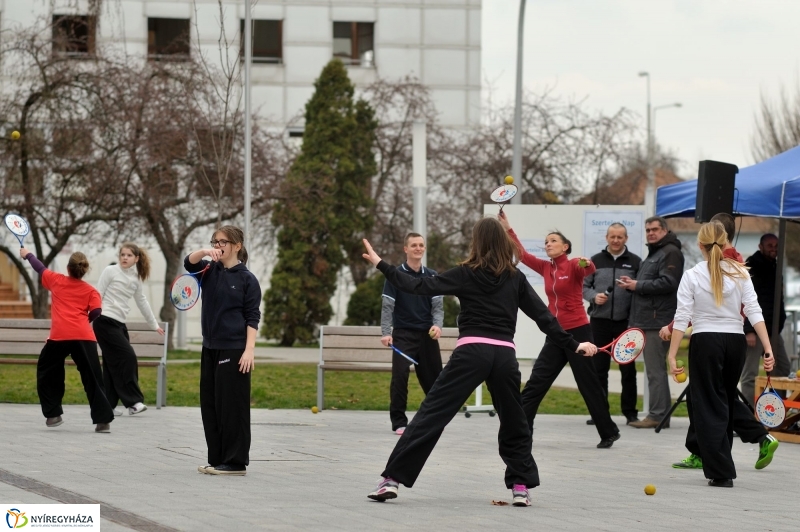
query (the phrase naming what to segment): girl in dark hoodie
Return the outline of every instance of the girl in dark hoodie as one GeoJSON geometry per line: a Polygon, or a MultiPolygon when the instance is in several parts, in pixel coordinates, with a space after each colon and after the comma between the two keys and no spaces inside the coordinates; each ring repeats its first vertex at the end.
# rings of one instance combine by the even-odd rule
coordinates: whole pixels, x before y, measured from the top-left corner
{"type": "Polygon", "coordinates": [[[233,226],[222,226],[213,234],[211,248],[194,251],[185,258],[184,265],[187,271],[193,273],[209,268],[203,275],[201,324],[203,337],[201,361],[200,394],[201,412],[208,449],[208,465],[199,467],[198,472],[215,475],[246,475],[251,440],[250,423],[250,401],[251,371],[254,366],[254,352],[260,314],[261,290],[256,277],[246,268],[247,252],[243,245],[243,230],[233,226]],[[207,256],[213,260],[203,260],[207,256]]]}
{"type": "Polygon", "coordinates": [[[520,374],[513,342],[518,308],[522,310],[560,347],[593,355],[597,348],[589,342],[580,344],[564,331],[521,273],[516,268],[516,246],[496,218],[483,218],[474,225],[469,257],[458,266],[435,277],[415,278],[401,273],[393,266],[381,260],[365,239],[366,252],[363,256],[380,270],[389,282],[402,291],[418,295],[456,295],[461,303],[459,318],[459,339],[450,359],[392,452],[380,482],[369,498],[382,502],[397,497],[399,483],[411,488],[445,427],[456,414],[475,388],[485,381],[490,391],[500,422],[499,437],[499,453],[506,466],[505,481],[507,488],[512,489],[513,505],[530,506],[528,489],[539,485],[538,470],[531,453],[531,435],[522,406],[520,395],[520,374]]]}

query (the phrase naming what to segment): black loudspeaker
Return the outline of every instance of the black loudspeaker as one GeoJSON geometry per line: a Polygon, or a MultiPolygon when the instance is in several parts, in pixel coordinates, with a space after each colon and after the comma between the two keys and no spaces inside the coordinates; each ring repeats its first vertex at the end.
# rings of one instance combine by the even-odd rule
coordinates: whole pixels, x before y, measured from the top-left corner
{"type": "Polygon", "coordinates": [[[738,172],[738,167],[732,164],[707,160],[699,163],[698,179],[696,199],[695,222],[702,223],[707,222],[716,214],[723,212],[733,215],[733,206],[735,182],[735,177],[738,172]]]}

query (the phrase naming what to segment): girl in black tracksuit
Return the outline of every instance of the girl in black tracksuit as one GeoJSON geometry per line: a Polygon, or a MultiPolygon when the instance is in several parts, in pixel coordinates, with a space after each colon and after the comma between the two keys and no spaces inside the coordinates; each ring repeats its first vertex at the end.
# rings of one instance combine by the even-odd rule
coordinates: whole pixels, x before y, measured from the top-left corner
{"type": "Polygon", "coordinates": [[[194,251],[185,258],[184,265],[188,272],[195,273],[209,267],[202,277],[202,306],[201,322],[203,337],[200,388],[201,412],[208,449],[208,465],[197,468],[200,473],[218,475],[244,475],[249,461],[250,435],[250,395],[251,371],[254,364],[254,349],[260,314],[261,291],[257,279],[246,267],[247,253],[243,245],[243,232],[239,228],[224,225],[215,232],[211,242],[213,248],[194,251]],[[207,255],[212,261],[203,260],[207,255]]]}
{"type": "Polygon", "coordinates": [[[411,488],[444,429],[456,414],[475,388],[486,380],[500,421],[499,437],[499,452],[506,465],[505,483],[512,491],[515,506],[530,506],[528,489],[539,485],[538,470],[531,453],[531,435],[522,406],[520,395],[520,374],[513,342],[518,308],[524,311],[557,345],[573,351],[585,350],[590,355],[597,350],[591,343],[580,344],[562,329],[522,274],[515,269],[516,247],[495,218],[484,218],[474,226],[470,255],[464,263],[435,277],[415,278],[401,273],[393,266],[381,260],[365,239],[368,253],[363,255],[385,275],[388,281],[402,291],[419,295],[455,295],[460,299],[459,339],[451,357],[393,451],[382,475],[383,479],[369,497],[380,502],[397,497],[399,482],[411,488]]]}

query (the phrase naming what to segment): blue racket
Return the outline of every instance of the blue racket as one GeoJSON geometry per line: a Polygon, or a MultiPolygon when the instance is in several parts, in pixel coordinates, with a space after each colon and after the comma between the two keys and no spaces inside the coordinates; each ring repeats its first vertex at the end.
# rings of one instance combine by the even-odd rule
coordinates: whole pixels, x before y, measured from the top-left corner
{"type": "Polygon", "coordinates": [[[10,213],[5,216],[4,220],[7,227],[17,238],[22,249],[23,246],[24,238],[28,235],[30,230],[29,225],[26,219],[16,214],[10,213]]]}
{"type": "Polygon", "coordinates": [[[201,290],[202,275],[209,269],[210,265],[208,263],[201,271],[193,273],[186,273],[179,276],[173,281],[170,291],[170,300],[177,310],[184,311],[188,310],[194,306],[200,298],[201,290]]]}
{"type": "Polygon", "coordinates": [[[397,348],[392,344],[389,344],[389,348],[390,347],[398,354],[402,356],[411,362],[415,365],[418,365],[418,362],[414,360],[414,359],[407,355],[397,348]]]}

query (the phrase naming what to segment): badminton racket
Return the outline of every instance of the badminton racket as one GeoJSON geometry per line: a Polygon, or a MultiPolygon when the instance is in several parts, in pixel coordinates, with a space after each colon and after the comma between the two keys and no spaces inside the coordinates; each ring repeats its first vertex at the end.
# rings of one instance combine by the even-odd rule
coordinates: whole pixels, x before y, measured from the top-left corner
{"type": "Polygon", "coordinates": [[[618,364],[623,365],[631,363],[640,355],[644,348],[646,342],[645,335],[641,329],[635,328],[631,328],[626,330],[610,343],[603,347],[599,347],[597,351],[602,351],[608,353],[618,364]]]}
{"type": "Polygon", "coordinates": [[[394,346],[393,344],[389,344],[389,347],[397,353],[411,362],[415,365],[419,365],[417,364],[419,363],[412,358],[404,353],[399,349],[394,346]]]}
{"type": "Polygon", "coordinates": [[[774,389],[771,384],[770,373],[767,373],[767,383],[762,393],[756,401],[755,406],[756,416],[763,425],[768,428],[775,428],[779,426],[784,422],[786,415],[786,410],[783,400],[774,389]]]}
{"type": "Polygon", "coordinates": [[[191,309],[197,302],[201,295],[201,286],[203,274],[209,269],[210,265],[209,263],[201,271],[193,273],[186,273],[179,276],[173,281],[170,290],[170,300],[177,310],[184,311],[191,309]]]}
{"type": "Polygon", "coordinates": [[[4,219],[6,227],[15,235],[20,244],[21,249],[23,246],[24,238],[29,234],[30,230],[28,222],[23,217],[9,212],[4,219]]]}
{"type": "Polygon", "coordinates": [[[494,202],[500,205],[500,212],[501,212],[506,202],[510,201],[518,192],[517,186],[512,184],[505,184],[493,190],[490,195],[490,199],[494,202]]]}

